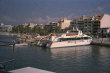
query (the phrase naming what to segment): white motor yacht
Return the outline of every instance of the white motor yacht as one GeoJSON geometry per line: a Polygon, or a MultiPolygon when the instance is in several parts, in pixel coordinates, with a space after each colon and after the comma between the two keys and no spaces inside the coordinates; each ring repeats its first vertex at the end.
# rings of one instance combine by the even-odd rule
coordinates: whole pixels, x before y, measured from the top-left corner
{"type": "Polygon", "coordinates": [[[51,41],[52,43],[48,46],[51,48],[64,47],[78,46],[83,45],[89,45],[92,41],[92,37],[89,36],[82,33],[83,32],[78,29],[75,30],[69,31],[66,32],[68,33],[63,34],[60,36],[54,36],[56,35],[52,36],[51,37],[51,41]]]}

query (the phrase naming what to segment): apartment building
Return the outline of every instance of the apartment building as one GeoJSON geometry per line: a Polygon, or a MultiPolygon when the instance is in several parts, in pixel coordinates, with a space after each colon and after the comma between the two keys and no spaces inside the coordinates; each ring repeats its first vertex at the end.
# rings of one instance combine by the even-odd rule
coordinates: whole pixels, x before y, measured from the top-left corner
{"type": "Polygon", "coordinates": [[[79,18],[72,21],[71,23],[71,27],[78,27],[81,31],[82,29],[83,33],[88,34],[96,35],[101,32],[103,31],[107,33],[108,33],[108,27],[109,29],[110,27],[110,15],[108,14],[100,14],[102,15],[88,16],[83,16],[79,18]],[[105,30],[106,28],[107,30],[105,30]]]}
{"type": "Polygon", "coordinates": [[[23,27],[29,26],[27,27],[33,28],[37,25],[39,24],[30,23],[26,23],[21,25],[25,26],[23,27]]]}
{"type": "Polygon", "coordinates": [[[61,28],[62,29],[64,29],[70,26],[71,20],[66,19],[68,18],[63,18],[65,19],[62,19],[58,21],[59,25],[61,28]]]}
{"type": "Polygon", "coordinates": [[[1,24],[0,25],[0,32],[11,32],[12,31],[12,27],[14,26],[10,25],[4,25],[3,23],[1,24]]]}
{"type": "Polygon", "coordinates": [[[58,27],[58,23],[56,22],[51,22],[47,25],[44,26],[48,29],[49,32],[54,32],[57,27],[58,27]]]}

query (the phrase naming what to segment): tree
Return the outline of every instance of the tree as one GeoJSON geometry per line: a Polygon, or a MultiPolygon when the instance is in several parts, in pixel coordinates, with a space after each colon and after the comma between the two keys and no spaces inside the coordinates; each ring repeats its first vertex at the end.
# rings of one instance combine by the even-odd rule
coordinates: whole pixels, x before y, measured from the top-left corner
{"type": "Polygon", "coordinates": [[[27,26],[24,28],[25,33],[30,34],[31,32],[31,27],[27,26]]]}
{"type": "Polygon", "coordinates": [[[55,33],[61,33],[62,31],[61,32],[61,27],[56,27],[55,29],[55,33]]]}

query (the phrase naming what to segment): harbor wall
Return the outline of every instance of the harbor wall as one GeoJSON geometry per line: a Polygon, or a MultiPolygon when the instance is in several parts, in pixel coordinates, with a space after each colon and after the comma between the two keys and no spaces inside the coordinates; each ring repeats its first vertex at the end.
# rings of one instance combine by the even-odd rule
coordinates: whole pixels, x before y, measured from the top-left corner
{"type": "Polygon", "coordinates": [[[92,43],[90,44],[94,45],[107,46],[109,46],[110,48],[110,38],[93,38],[92,43]]]}

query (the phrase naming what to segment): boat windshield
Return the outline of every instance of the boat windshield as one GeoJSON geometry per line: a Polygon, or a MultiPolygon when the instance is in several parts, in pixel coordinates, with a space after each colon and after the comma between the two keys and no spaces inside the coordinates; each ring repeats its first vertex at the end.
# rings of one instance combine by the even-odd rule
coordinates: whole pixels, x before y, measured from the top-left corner
{"type": "Polygon", "coordinates": [[[59,42],[64,41],[74,41],[79,40],[83,40],[92,39],[89,37],[79,37],[75,38],[59,38],[58,40],[59,42]]]}
{"type": "Polygon", "coordinates": [[[72,33],[77,34],[79,32],[77,31],[70,30],[69,32],[68,30],[68,33],[72,33]]]}

